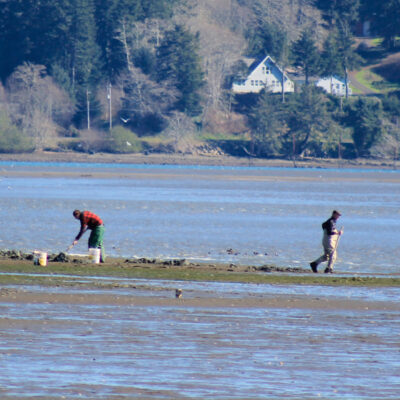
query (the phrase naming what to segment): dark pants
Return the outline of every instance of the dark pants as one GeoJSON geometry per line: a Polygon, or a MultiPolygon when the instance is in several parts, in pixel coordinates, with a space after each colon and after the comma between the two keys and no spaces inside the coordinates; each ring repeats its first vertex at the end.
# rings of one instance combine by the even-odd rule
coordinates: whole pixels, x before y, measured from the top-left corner
{"type": "Polygon", "coordinates": [[[104,232],[105,230],[104,225],[99,225],[101,226],[98,226],[92,230],[88,241],[88,247],[91,248],[97,248],[101,249],[100,261],[105,263],[106,254],[105,256],[105,251],[103,243],[104,232]]]}

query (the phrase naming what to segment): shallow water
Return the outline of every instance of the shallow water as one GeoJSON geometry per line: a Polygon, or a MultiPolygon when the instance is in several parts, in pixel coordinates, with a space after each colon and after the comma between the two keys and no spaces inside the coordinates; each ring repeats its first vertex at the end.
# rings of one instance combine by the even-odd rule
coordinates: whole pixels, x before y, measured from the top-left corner
{"type": "MultiPolygon", "coordinates": [[[[400,387],[400,311],[380,310],[293,308],[190,307],[182,305],[154,306],[99,304],[18,303],[11,298],[8,302],[0,301],[0,398],[88,398],[221,399],[398,399],[400,387]]],[[[236,168],[20,163],[0,163],[0,215],[2,223],[0,248],[39,249],[55,252],[64,250],[79,229],[70,212],[75,208],[87,208],[99,213],[106,222],[108,252],[113,255],[161,257],[183,257],[227,262],[305,266],[320,253],[320,224],[335,207],[344,213],[340,223],[345,226],[337,269],[345,273],[398,274],[398,223],[399,173],[395,171],[308,170],[258,168],[236,168]],[[57,171],[62,175],[45,177],[28,177],[30,171],[57,171]],[[25,177],[7,176],[7,171],[27,172],[25,177]],[[96,174],[100,171],[112,174],[99,178],[96,174]],[[230,247],[240,254],[226,254],[230,247]]],[[[94,289],[26,287],[10,288],[32,292],[70,293],[78,295],[84,293],[171,298],[176,287],[182,287],[185,299],[215,297],[227,299],[292,297],[321,299],[324,303],[334,299],[398,303],[400,288],[368,288],[299,286],[136,280],[97,277],[93,279],[106,283],[130,284],[137,288],[94,289]]],[[[85,252],[85,243],[82,239],[76,252],[85,252]]]]}
{"type": "MultiPolygon", "coordinates": [[[[83,398],[125,398],[257,399],[273,398],[314,399],[318,398],[341,399],[398,399],[400,383],[399,339],[400,325],[400,311],[383,311],[335,309],[331,310],[311,309],[188,307],[183,305],[155,306],[91,304],[19,304],[11,302],[0,303],[1,340],[0,345],[0,396],[20,397],[83,398]]],[[[321,288],[221,283],[209,284],[182,282],[185,297],[199,297],[217,293],[220,297],[231,298],[253,295],[261,297],[283,294],[304,296],[317,295],[323,298],[335,298],[335,293],[329,288],[324,295],[321,288]]],[[[373,301],[388,300],[386,289],[376,288],[371,292],[364,288],[347,288],[347,294],[336,290],[338,297],[348,296],[373,301]]],[[[130,294],[171,296],[175,282],[145,281],[150,285],[165,286],[164,291],[144,290],[130,291],[130,294]]],[[[125,289],[113,289],[106,292],[114,296],[128,295],[125,289]]],[[[71,292],[68,288],[46,288],[55,292],[71,292]]],[[[399,288],[392,288],[392,295],[398,298],[399,288]]],[[[37,288],[25,288],[25,290],[42,290],[37,288]]]]}
{"type": "MultiPolygon", "coordinates": [[[[89,209],[99,214],[106,223],[106,244],[109,255],[130,257],[183,258],[197,260],[261,265],[267,263],[288,266],[308,267],[308,263],[321,254],[321,224],[336,207],[344,214],[337,225],[345,227],[345,234],[341,239],[337,264],[337,271],[355,273],[359,272],[392,274],[398,272],[398,260],[400,172],[332,169],[251,168],[171,166],[148,166],[100,164],[3,163],[0,184],[0,217],[5,228],[0,237],[0,248],[16,248],[31,251],[35,249],[53,252],[65,251],[80,227],[70,214],[74,208],[89,209]],[[28,177],[31,171],[59,173],[48,177],[28,177]],[[25,173],[24,177],[7,176],[7,171],[25,173]],[[228,254],[227,249],[234,249],[233,254],[228,254]]],[[[74,251],[84,253],[86,241],[84,237],[74,251]]]]}

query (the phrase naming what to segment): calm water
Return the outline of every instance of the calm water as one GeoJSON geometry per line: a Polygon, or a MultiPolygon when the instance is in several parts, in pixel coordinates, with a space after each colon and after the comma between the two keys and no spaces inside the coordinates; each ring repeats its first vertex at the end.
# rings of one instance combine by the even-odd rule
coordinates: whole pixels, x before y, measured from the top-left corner
{"type": "MultiPolygon", "coordinates": [[[[87,291],[119,297],[132,295],[171,298],[177,285],[183,289],[184,299],[204,297],[239,298],[275,298],[282,296],[319,299],[324,303],[337,298],[347,301],[363,300],[377,304],[388,301],[392,307],[378,311],[348,307],[332,308],[293,308],[189,307],[179,303],[167,306],[91,304],[20,303],[2,299],[1,290],[41,291],[79,295],[85,292],[83,288],[0,287],[0,398],[30,398],[28,397],[82,399],[235,399],[399,399],[400,379],[398,288],[372,288],[289,286],[222,283],[143,281],[97,277],[103,282],[131,283],[130,288],[94,289],[87,291]]],[[[90,209],[102,216],[106,224],[108,252],[113,255],[158,257],[162,258],[177,257],[228,262],[304,266],[321,252],[321,224],[336,207],[344,214],[338,226],[345,225],[345,234],[341,241],[337,271],[352,273],[398,274],[399,238],[399,172],[306,169],[232,168],[20,163],[0,163],[0,248],[38,249],[56,252],[65,250],[80,228],[71,215],[74,208],[90,209]],[[29,172],[49,172],[47,177],[29,177],[29,172]],[[238,255],[226,253],[231,247],[238,255]]],[[[81,241],[76,252],[85,252],[86,236],[81,241]]]]}
{"type": "MultiPolygon", "coordinates": [[[[87,164],[16,163],[2,162],[0,166],[0,213],[1,221],[0,248],[22,249],[28,251],[36,249],[52,252],[65,251],[80,228],[70,213],[76,208],[92,210],[102,216],[106,226],[106,245],[109,255],[132,257],[182,258],[256,264],[273,263],[278,265],[308,267],[308,263],[321,254],[321,224],[336,207],[343,215],[338,224],[346,229],[340,243],[337,271],[354,273],[389,274],[398,273],[400,226],[399,198],[400,194],[400,171],[368,171],[324,169],[234,168],[175,166],[151,166],[87,164]],[[45,177],[28,177],[30,171],[62,174],[45,177]],[[235,254],[228,254],[227,249],[233,249],[235,254]]],[[[87,233],[74,251],[82,254],[86,251],[87,233]]]]}

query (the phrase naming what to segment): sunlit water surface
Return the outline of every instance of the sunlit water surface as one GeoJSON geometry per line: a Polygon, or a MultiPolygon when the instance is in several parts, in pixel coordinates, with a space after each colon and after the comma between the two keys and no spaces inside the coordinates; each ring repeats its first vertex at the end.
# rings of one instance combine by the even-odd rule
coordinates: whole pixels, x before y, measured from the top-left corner
{"type": "MultiPolygon", "coordinates": [[[[92,210],[102,216],[106,226],[106,247],[109,255],[129,257],[181,258],[206,261],[261,264],[272,263],[282,266],[308,267],[309,262],[321,254],[321,223],[328,218],[333,209],[339,209],[343,215],[337,224],[346,230],[339,247],[338,271],[356,273],[398,273],[400,226],[400,172],[330,169],[251,168],[174,166],[142,166],[119,164],[84,164],[16,163],[2,162],[3,176],[0,180],[0,214],[2,226],[0,238],[0,247],[31,251],[35,249],[57,253],[66,249],[78,231],[78,224],[71,214],[75,208],[92,210]],[[52,177],[7,176],[7,171],[44,171],[66,173],[52,177]],[[113,173],[101,179],[95,176],[97,172],[113,173]],[[71,173],[81,172],[73,177],[67,176],[71,173]]],[[[73,251],[86,253],[86,241],[84,237],[73,251]]]]}
{"type": "MultiPolygon", "coordinates": [[[[98,304],[21,304],[12,300],[0,303],[0,398],[73,398],[235,399],[398,399],[400,387],[400,314],[396,307],[381,311],[345,309],[187,307],[183,305],[153,306],[98,304]]],[[[101,215],[106,225],[106,244],[109,255],[132,257],[184,258],[199,260],[306,267],[321,251],[321,224],[335,207],[343,213],[339,226],[345,226],[336,268],[339,273],[397,274],[399,250],[399,173],[395,171],[309,170],[281,169],[21,163],[0,163],[3,172],[0,182],[1,248],[58,252],[66,249],[78,231],[78,225],[71,214],[74,208],[89,209],[101,215]],[[46,177],[7,176],[7,171],[58,171],[66,174],[46,177]],[[97,172],[111,172],[113,176],[96,177],[97,172]]],[[[87,279],[126,284],[106,291],[108,295],[172,297],[176,287],[182,287],[185,298],[214,297],[231,298],[291,296],[318,299],[325,302],[334,299],[398,303],[399,288],[369,288],[296,286],[160,281],[81,277],[82,283],[87,279]]],[[[10,287],[6,290],[83,294],[102,294],[106,289],[10,287]]],[[[84,253],[86,244],[83,238],[75,251],[84,253]]]]}

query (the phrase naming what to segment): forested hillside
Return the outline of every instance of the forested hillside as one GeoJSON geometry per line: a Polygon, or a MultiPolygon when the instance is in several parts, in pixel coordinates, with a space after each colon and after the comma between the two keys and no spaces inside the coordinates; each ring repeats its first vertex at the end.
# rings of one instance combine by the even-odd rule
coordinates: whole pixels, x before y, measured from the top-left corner
{"type": "Polygon", "coordinates": [[[58,0],[0,0],[0,152],[28,152],[38,150],[127,153],[132,152],[186,152],[213,151],[258,157],[397,157],[400,138],[400,62],[396,52],[400,51],[400,0],[388,0],[379,4],[371,0],[58,0]],[[232,82],[248,73],[247,60],[270,55],[285,72],[305,76],[305,84],[296,85],[295,93],[273,94],[264,89],[261,94],[233,95],[232,82]],[[309,82],[312,76],[339,76],[351,83],[354,95],[341,98],[327,94],[309,82]],[[358,38],[362,22],[369,23],[369,40],[358,38]],[[375,85],[368,93],[359,89],[369,84],[375,85]]]}

